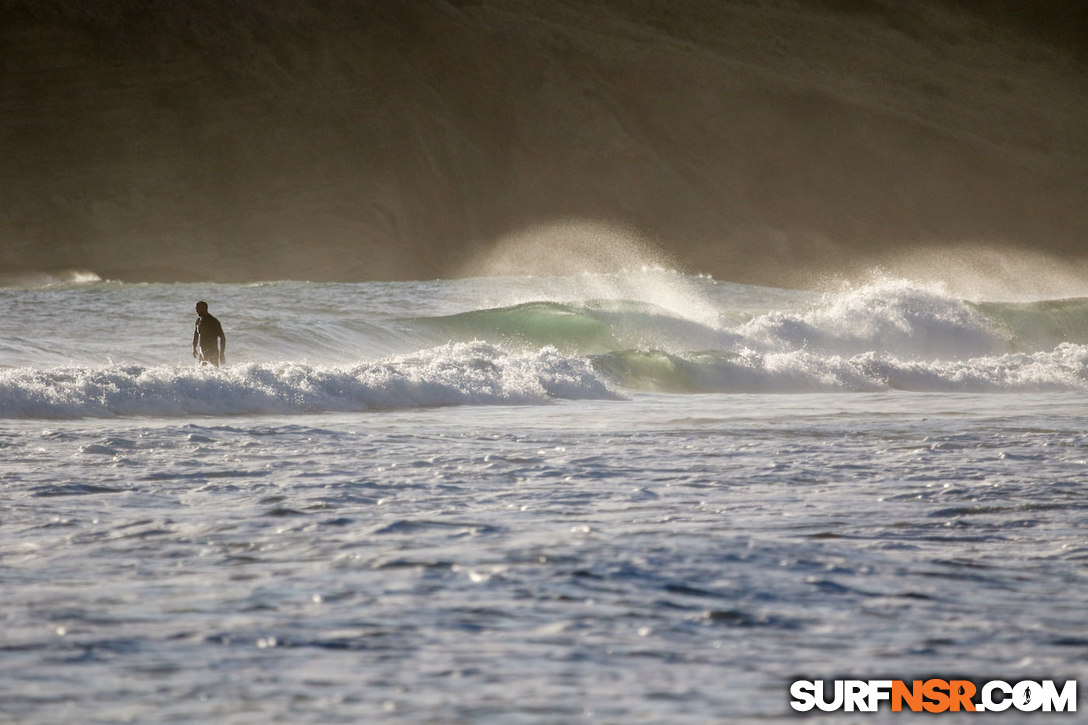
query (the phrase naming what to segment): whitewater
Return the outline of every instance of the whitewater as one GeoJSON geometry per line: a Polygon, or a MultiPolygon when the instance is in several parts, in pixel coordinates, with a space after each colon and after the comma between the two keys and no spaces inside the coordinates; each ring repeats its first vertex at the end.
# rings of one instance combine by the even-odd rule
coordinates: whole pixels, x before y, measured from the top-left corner
{"type": "MultiPolygon", "coordinates": [[[[130,284],[86,274],[5,281],[0,359],[0,722],[720,723],[793,721],[788,684],[797,679],[1088,679],[1088,533],[1088,299],[967,299],[940,286],[882,276],[806,290],[750,286],[650,267],[612,273],[364,283],[130,284]],[[200,367],[190,355],[195,304],[204,298],[228,335],[225,367],[200,367]]],[[[864,717],[868,723],[912,718],[886,711],[864,717]]]]}

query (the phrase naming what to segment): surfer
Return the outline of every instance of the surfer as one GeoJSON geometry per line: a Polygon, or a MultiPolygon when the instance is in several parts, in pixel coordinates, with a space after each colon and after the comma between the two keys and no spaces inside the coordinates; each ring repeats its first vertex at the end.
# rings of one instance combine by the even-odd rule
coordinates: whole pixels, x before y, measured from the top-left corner
{"type": "Polygon", "coordinates": [[[204,366],[210,364],[217,367],[225,361],[226,338],[221,325],[218,319],[209,313],[206,301],[198,301],[195,306],[198,317],[196,321],[193,338],[193,356],[199,358],[204,366]],[[198,353],[198,342],[200,352],[198,353]]]}

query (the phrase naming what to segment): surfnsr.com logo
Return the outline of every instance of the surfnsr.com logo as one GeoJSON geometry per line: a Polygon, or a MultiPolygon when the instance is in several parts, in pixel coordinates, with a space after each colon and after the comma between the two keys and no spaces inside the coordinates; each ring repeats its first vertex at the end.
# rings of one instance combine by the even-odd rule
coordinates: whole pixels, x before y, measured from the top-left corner
{"type": "Polygon", "coordinates": [[[927,679],[908,682],[901,680],[834,680],[832,684],[821,680],[797,680],[790,686],[791,706],[795,711],[806,712],[816,709],[826,712],[877,712],[886,702],[893,712],[909,711],[933,713],[956,712],[1002,712],[1010,709],[1022,712],[1076,712],[1077,698],[1077,681],[1071,679],[1060,686],[1052,680],[1009,682],[994,680],[979,685],[969,680],[927,679]]]}

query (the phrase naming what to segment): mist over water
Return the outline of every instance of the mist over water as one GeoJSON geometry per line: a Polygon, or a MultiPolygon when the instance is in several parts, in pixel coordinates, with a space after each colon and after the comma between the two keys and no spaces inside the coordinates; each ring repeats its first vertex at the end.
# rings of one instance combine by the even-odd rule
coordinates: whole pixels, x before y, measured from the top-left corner
{"type": "Polygon", "coordinates": [[[975,279],[997,254],[1019,268],[1029,258],[1045,282],[1058,267],[1071,279],[1050,296],[1066,296],[1084,280],[1088,87],[1078,35],[1085,12],[1072,2],[1017,3],[743,2],[604,0],[583,3],[506,1],[389,3],[241,2],[146,3],[7,0],[0,5],[0,83],[6,192],[0,200],[0,272],[6,275],[90,270],[104,278],[130,281],[311,279],[318,280],[417,279],[510,272],[569,273],[571,249],[591,272],[603,260],[595,238],[618,229],[669,266],[726,280],[807,286],[881,265],[894,274],[975,279]]]}

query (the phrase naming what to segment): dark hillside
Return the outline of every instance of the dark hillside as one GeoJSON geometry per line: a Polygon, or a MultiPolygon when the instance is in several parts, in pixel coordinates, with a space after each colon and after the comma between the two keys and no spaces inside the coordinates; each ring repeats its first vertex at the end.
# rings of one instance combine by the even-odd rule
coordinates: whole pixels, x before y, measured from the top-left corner
{"type": "Polygon", "coordinates": [[[916,246],[979,244],[1080,260],[1088,253],[1088,101],[1082,3],[842,0],[718,2],[711,0],[507,0],[398,2],[198,0],[67,2],[0,0],[0,270],[11,273],[79,268],[126,280],[190,280],[422,278],[474,273],[493,247],[535,225],[567,223],[566,256],[577,259],[579,223],[620,225],[650,240],[684,268],[740,281],[791,283],[815,273],[867,264],[916,246]]]}

